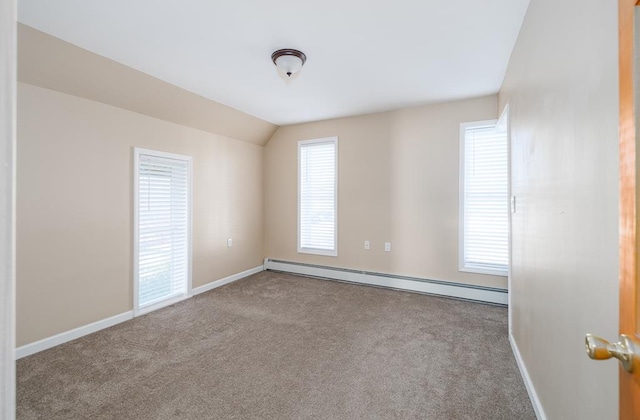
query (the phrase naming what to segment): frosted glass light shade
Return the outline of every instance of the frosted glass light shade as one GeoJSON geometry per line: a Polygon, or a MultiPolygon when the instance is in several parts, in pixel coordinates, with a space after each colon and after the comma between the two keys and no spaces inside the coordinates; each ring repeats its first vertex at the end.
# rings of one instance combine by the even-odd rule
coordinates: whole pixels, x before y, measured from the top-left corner
{"type": "Polygon", "coordinates": [[[283,72],[289,76],[293,74],[298,72],[302,67],[302,60],[295,56],[288,55],[284,55],[276,58],[276,66],[283,72]]]}

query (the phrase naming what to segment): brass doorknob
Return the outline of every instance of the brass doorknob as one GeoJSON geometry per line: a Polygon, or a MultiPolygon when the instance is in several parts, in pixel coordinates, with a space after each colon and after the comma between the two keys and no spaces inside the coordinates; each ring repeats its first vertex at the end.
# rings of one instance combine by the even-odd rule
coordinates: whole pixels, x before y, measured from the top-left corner
{"type": "Polygon", "coordinates": [[[612,343],[600,337],[590,334],[586,334],[585,343],[586,353],[591,359],[598,360],[605,360],[614,357],[618,359],[625,370],[630,373],[640,370],[640,355],[638,342],[633,338],[624,334],[620,335],[620,341],[616,343],[612,343]]]}

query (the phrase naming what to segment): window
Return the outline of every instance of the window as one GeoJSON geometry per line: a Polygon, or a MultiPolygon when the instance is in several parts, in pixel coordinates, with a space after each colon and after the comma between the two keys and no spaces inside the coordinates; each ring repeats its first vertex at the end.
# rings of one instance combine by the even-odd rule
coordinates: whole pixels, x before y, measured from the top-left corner
{"type": "Polygon", "coordinates": [[[460,168],[460,270],[485,274],[508,275],[509,244],[508,151],[507,132],[503,125],[497,126],[495,121],[461,124],[460,168]]]}
{"type": "Polygon", "coordinates": [[[300,141],[298,147],[298,252],[323,255],[337,256],[337,137],[323,139],[300,141]]]}
{"type": "Polygon", "coordinates": [[[138,315],[171,304],[188,297],[191,286],[191,157],[135,148],[134,153],[134,301],[134,313],[138,315]]]}

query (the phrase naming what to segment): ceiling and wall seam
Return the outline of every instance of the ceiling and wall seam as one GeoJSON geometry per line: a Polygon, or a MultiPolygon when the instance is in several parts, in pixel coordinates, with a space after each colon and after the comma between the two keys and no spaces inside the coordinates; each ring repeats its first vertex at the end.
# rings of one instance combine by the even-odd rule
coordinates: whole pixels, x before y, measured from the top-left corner
{"type": "Polygon", "coordinates": [[[84,49],[183,89],[276,125],[289,125],[387,111],[488,95],[498,91],[529,0],[490,0],[479,2],[460,0],[446,2],[405,0],[394,2],[349,2],[326,0],[320,3],[249,0],[241,3],[195,0],[186,6],[166,0],[155,0],[151,9],[146,3],[115,0],[108,2],[21,0],[17,16],[20,22],[84,49]],[[270,55],[280,49],[297,49],[306,54],[307,60],[297,79],[286,83],[278,76],[270,55]]]}

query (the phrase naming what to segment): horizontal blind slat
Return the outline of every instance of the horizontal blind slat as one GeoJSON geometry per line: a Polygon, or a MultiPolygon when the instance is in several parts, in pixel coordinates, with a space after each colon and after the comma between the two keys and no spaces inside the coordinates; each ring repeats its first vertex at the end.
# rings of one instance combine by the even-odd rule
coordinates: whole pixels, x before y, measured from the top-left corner
{"type": "Polygon", "coordinates": [[[331,141],[300,144],[300,208],[299,212],[300,222],[300,247],[306,248],[330,251],[335,250],[336,226],[336,217],[335,213],[336,207],[336,141],[331,141]]]}
{"type": "Polygon", "coordinates": [[[482,268],[506,270],[508,266],[508,214],[509,210],[508,187],[508,147],[506,133],[497,131],[492,125],[483,127],[468,127],[464,133],[464,143],[463,222],[463,245],[464,265],[482,268]]]}
{"type": "Polygon", "coordinates": [[[188,232],[189,202],[189,163],[185,160],[169,158],[142,153],[139,157],[138,174],[138,277],[139,281],[138,298],[139,307],[144,307],[185,292],[188,278],[188,232]]]}

